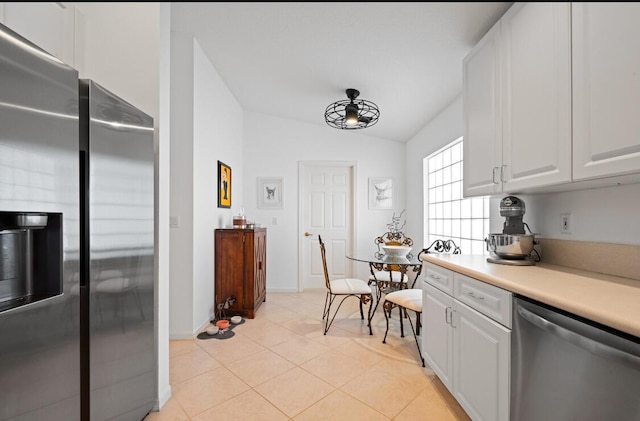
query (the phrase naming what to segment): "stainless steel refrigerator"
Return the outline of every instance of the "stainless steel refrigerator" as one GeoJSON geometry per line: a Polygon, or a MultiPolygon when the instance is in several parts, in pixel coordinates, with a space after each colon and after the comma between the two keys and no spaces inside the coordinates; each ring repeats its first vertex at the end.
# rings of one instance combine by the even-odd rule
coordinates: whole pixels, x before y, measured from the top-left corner
{"type": "Polygon", "coordinates": [[[0,24],[0,420],[68,421],[77,420],[141,420],[155,404],[156,372],[154,309],[154,181],[153,119],[91,80],[79,80],[77,71],[0,24]]]}

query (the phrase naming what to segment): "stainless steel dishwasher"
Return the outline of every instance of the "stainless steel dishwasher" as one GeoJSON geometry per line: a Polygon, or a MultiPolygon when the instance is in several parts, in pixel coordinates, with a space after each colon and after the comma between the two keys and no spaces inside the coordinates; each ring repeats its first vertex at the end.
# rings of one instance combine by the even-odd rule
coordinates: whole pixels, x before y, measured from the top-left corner
{"type": "Polygon", "coordinates": [[[564,420],[581,421],[623,421],[640,420],[640,339],[611,329],[543,304],[517,296],[513,303],[513,314],[510,419],[514,421],[560,421],[564,420]]]}

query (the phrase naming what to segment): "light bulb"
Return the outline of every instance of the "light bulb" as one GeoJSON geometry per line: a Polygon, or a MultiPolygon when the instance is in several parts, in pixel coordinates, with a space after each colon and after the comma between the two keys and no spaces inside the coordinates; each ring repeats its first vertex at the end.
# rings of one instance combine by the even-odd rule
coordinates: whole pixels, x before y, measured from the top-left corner
{"type": "Polygon", "coordinates": [[[345,123],[352,126],[358,124],[358,107],[354,104],[348,104],[345,109],[346,116],[345,123]]]}

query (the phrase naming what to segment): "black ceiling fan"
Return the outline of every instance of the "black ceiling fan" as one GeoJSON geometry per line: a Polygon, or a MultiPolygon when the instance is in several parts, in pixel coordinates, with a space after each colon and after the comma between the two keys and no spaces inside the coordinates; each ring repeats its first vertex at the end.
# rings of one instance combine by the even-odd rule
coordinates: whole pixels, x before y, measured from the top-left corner
{"type": "Polygon", "coordinates": [[[360,93],[358,90],[350,88],[346,90],[347,100],[338,101],[329,105],[325,111],[325,120],[327,124],[333,127],[341,129],[359,129],[372,126],[376,123],[379,117],[380,113],[377,105],[369,101],[357,99],[360,93]]]}

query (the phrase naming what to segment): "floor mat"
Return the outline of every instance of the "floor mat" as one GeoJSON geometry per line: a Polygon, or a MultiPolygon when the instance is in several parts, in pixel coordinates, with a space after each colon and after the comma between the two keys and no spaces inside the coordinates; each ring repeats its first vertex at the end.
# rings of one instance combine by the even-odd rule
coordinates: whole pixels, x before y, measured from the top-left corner
{"type": "MultiPolygon", "coordinates": [[[[235,324],[231,323],[227,329],[221,330],[217,333],[213,335],[209,335],[206,330],[198,334],[196,338],[204,340],[209,339],[227,339],[232,337],[236,334],[233,331],[234,328],[245,323],[245,319],[243,318],[240,323],[235,324]]],[[[215,325],[216,320],[212,320],[210,324],[215,325]]]]}

